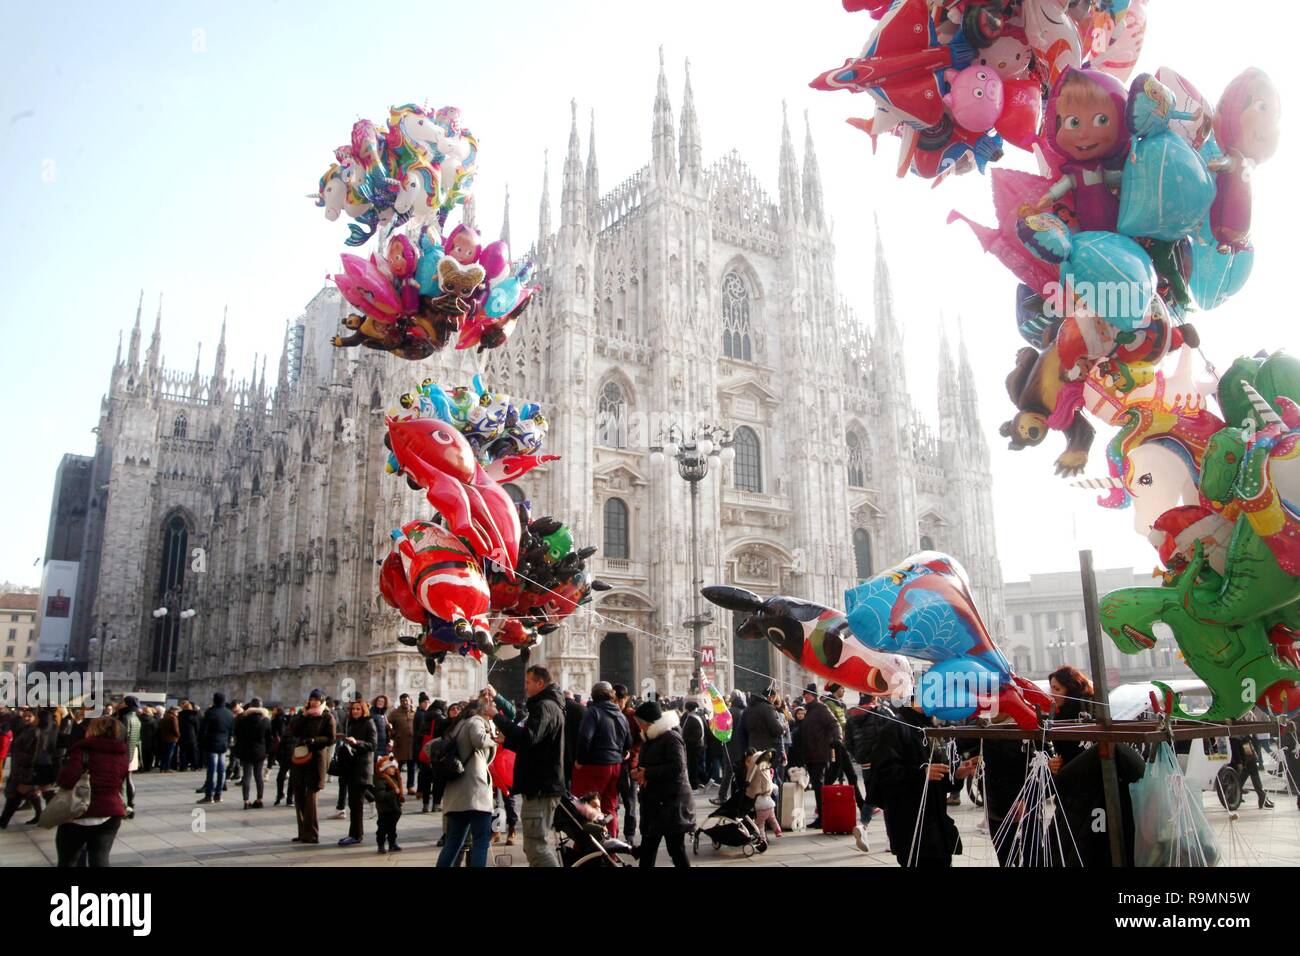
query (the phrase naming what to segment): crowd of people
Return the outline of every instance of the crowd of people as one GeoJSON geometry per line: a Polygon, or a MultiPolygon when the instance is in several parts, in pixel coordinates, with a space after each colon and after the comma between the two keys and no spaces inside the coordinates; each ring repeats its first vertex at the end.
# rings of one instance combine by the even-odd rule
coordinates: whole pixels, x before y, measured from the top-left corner
{"type": "MultiPolygon", "coordinates": [[[[821,828],[825,788],[846,784],[857,805],[857,846],[869,852],[868,825],[882,814],[888,849],[901,865],[948,866],[962,845],[948,810],[977,772],[991,835],[1003,824],[1024,784],[1035,742],[987,741],[984,746],[939,748],[920,732],[933,723],[913,701],[896,707],[865,693],[850,707],[844,686],[810,684],[791,702],[773,686],[763,694],[730,694],[731,737],[712,732],[711,713],[692,698],[638,700],[622,685],[598,681],[587,695],[559,689],[544,666],[526,671],[523,699],[512,702],[489,685],[472,699],[450,702],[402,693],[395,708],[385,696],[339,700],[314,689],[303,707],[265,707],[260,699],[230,700],[218,692],[203,711],[187,699],[172,707],[143,707],[133,695],[93,717],[83,708],[0,709],[0,767],[5,788],[0,830],[26,805],[34,812],[27,825],[38,824],[45,799],[89,773],[91,803],[83,817],[59,825],[55,839],[59,865],[106,865],[121,821],[135,815],[135,774],[204,771],[198,804],[219,804],[232,783],[240,785],[244,810],[262,810],[271,773],[275,773],[275,806],[292,806],[298,827],[294,843],[319,844],[318,797],[336,779],[335,819],[349,821],[339,846],[354,847],[366,841],[367,806],[373,803],[377,852],[401,852],[397,827],[407,804],[443,814],[437,866],[486,866],[491,845],[521,843],[529,866],[560,866],[552,831],[560,800],[571,793],[611,837],[625,840],[642,866],[655,866],[661,844],[674,866],[690,866],[684,842],[696,828],[696,799],[717,788],[709,803],[719,807],[738,794],[748,796],[763,840],[781,837],[782,801],[811,788],[816,810],[809,828],[821,828]]],[[[1063,742],[1052,747],[1049,762],[1080,864],[1105,864],[1109,846],[1086,823],[1104,800],[1096,749],[1063,742]]],[[[1051,676],[1056,720],[1078,718],[1093,691],[1085,675],[1065,666],[1051,676]]],[[[1126,783],[1142,776],[1142,756],[1121,746],[1116,765],[1126,783]]],[[[1248,773],[1253,746],[1233,740],[1248,773]]],[[[1251,774],[1262,806],[1269,805],[1255,769],[1251,774]]],[[[1124,800],[1125,826],[1131,853],[1131,809],[1124,800]]]]}

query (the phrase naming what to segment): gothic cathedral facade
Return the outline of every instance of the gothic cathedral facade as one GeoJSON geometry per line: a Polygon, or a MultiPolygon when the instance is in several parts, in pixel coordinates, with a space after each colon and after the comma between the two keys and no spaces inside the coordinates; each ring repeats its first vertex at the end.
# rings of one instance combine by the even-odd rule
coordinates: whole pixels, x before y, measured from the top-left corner
{"type": "MultiPolygon", "coordinates": [[[[541,404],[551,423],[546,450],[562,457],[525,476],[510,493],[571,524],[576,542],[600,547],[590,566],[609,585],[533,652],[563,687],[585,692],[601,678],[672,696],[687,692],[692,669],[690,488],[670,463],[653,464],[648,450],[671,424],[688,432],[705,421],[731,430],[736,455],[700,482],[698,549],[702,579],[841,606],[845,588],[923,548],[934,547],[962,561],[995,640],[1005,629],[1002,584],[993,525],[988,447],[980,427],[972,369],[961,346],[956,361],[941,337],[938,428],[926,424],[907,393],[902,346],[882,244],[877,240],[873,327],[868,329],[837,295],[831,237],[811,134],[806,135],[801,164],[786,120],[782,129],[776,201],[734,151],[706,167],[688,71],[679,122],[675,122],[662,62],[653,112],[650,162],[611,191],[600,192],[593,125],[584,163],[575,111],[562,175],[559,225],[553,229],[549,182],[545,182],[534,256],[543,288],[505,348],[483,354],[441,353],[417,365],[372,352],[336,350],[328,344],[347,308],[334,289],[322,289],[288,330],[274,385],[255,361],[246,381],[227,380],[224,324],[212,374],[174,372],[161,366],[161,307],[143,359],[139,308],[125,360],[119,351],[101,413],[80,587],[93,610],[73,641],[83,660],[90,635],[112,637],[104,668],[110,689],[164,688],[202,698],[213,690],[297,704],[317,685],[333,694],[420,691],[451,699],[468,696],[486,680],[518,688],[519,667],[450,659],[435,676],[396,637],[408,625],[376,600],[378,571],[393,527],[428,512],[423,497],[383,471],[383,411],[424,377],[459,385],[479,371],[490,387],[541,404]]],[[[759,690],[776,681],[800,686],[808,680],[766,643],[733,641],[731,616],[716,609],[704,635],[719,687],[759,690]]]]}

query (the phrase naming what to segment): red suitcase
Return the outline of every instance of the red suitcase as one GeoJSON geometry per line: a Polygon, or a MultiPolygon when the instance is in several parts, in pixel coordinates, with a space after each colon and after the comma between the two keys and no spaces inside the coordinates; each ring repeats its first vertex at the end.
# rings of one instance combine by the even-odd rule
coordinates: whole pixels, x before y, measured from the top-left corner
{"type": "Polygon", "coordinates": [[[821,791],[821,822],[823,832],[827,834],[848,834],[852,832],[857,822],[857,810],[853,786],[842,784],[824,786],[821,791]]]}

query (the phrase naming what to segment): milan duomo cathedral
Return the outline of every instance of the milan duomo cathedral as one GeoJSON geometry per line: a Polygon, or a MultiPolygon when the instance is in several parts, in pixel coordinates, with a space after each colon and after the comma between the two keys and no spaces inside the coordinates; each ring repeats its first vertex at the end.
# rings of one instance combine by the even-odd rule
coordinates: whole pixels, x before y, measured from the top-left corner
{"type": "MultiPolygon", "coordinates": [[[[477,355],[449,350],[417,364],[367,350],[333,349],[329,342],[347,308],[334,288],[321,290],[289,328],[274,380],[263,370],[238,383],[228,378],[224,323],[211,374],[162,367],[160,309],[143,356],[139,308],[125,357],[119,352],[102,406],[79,588],[82,607],[71,656],[97,663],[88,638],[103,636],[108,690],[150,689],[204,698],[215,690],[297,705],[311,689],[464,698],[482,685],[488,665],[451,657],[435,676],[397,636],[413,627],[376,600],[379,562],[389,552],[389,530],[429,511],[423,496],[384,471],[384,412],[423,378],[464,385],[477,370],[492,389],[541,403],[550,423],[546,451],[562,457],[526,475],[510,493],[571,524],[576,542],[600,547],[589,567],[610,586],[532,652],[563,687],[585,692],[600,678],[672,696],[686,692],[692,670],[690,489],[670,460],[656,464],[648,452],[667,425],[717,424],[732,432],[735,458],[714,465],[700,485],[699,553],[702,579],[841,606],[845,588],[926,546],[946,551],[964,563],[993,636],[1003,634],[1003,595],[992,518],[988,448],[979,425],[972,367],[960,345],[957,362],[941,340],[938,430],[923,423],[909,396],[887,265],[877,240],[873,327],[861,322],[837,294],[832,243],[812,136],[807,133],[800,163],[787,120],[782,131],[775,202],[735,151],[706,166],[688,71],[678,124],[661,63],[647,164],[608,192],[600,190],[594,124],[583,161],[576,108],[561,177],[558,229],[545,174],[535,257],[542,289],[505,348],[477,355]]],[[[717,610],[703,637],[720,688],[763,689],[770,680],[807,681],[766,642],[733,642],[731,614],[717,610]]],[[[517,662],[492,665],[491,681],[518,694],[522,669],[517,662]]]]}

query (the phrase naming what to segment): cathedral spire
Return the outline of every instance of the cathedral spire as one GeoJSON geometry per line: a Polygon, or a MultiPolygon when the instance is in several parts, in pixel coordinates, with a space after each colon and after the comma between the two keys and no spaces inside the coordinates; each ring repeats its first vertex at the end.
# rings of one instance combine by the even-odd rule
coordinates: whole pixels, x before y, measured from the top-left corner
{"type": "Polygon", "coordinates": [[[663,46],[659,50],[660,67],[654,109],[652,143],[652,174],[660,183],[671,183],[677,181],[677,164],[673,118],[665,70],[663,46]]]}
{"type": "Polygon", "coordinates": [[[789,127],[786,103],[782,101],[783,123],[779,170],[779,199],[782,218],[788,223],[797,223],[801,217],[800,181],[798,164],[789,127]]]}
{"type": "Polygon", "coordinates": [[[950,440],[956,438],[957,408],[956,392],[957,384],[957,377],[950,346],[946,323],[941,312],[939,322],[938,376],[937,391],[940,432],[941,439],[950,440]]]}
{"type": "Polygon", "coordinates": [[[806,133],[804,148],[804,165],[802,185],[802,196],[805,215],[810,226],[820,228],[824,226],[823,194],[819,168],[814,148],[808,111],[804,111],[806,133]]]}
{"type": "Polygon", "coordinates": [[[544,151],[543,183],[539,214],[539,224],[537,242],[537,249],[539,253],[543,251],[546,243],[551,234],[551,203],[549,191],[549,151],[544,151]]]}
{"type": "Polygon", "coordinates": [[[505,189],[505,195],[501,230],[499,239],[509,245],[510,241],[510,222],[509,215],[510,199],[509,186],[507,182],[505,189]]]}
{"type": "Polygon", "coordinates": [[[117,345],[115,361],[115,367],[121,366],[122,362],[122,339],[123,335],[121,330],[119,330],[119,337],[117,345]]]}
{"type": "Polygon", "coordinates": [[[197,392],[198,385],[201,380],[201,373],[200,364],[201,358],[202,342],[200,341],[197,348],[195,364],[192,379],[192,388],[197,392]]]}
{"type": "Polygon", "coordinates": [[[156,315],[155,325],[147,355],[147,363],[151,372],[157,372],[161,359],[160,347],[161,341],[162,294],[160,292],[158,308],[156,315]]]}
{"type": "Polygon", "coordinates": [[[585,224],[585,215],[584,176],[580,152],[580,142],[577,123],[577,103],[575,98],[571,103],[571,127],[567,154],[563,172],[561,207],[561,228],[568,227],[572,228],[585,224]]]}
{"type": "Polygon", "coordinates": [[[874,340],[874,349],[877,353],[878,367],[890,369],[899,376],[900,384],[904,375],[902,339],[894,317],[894,306],[889,272],[878,215],[875,215],[876,235],[874,289],[874,306],[876,329],[874,340]]]}
{"type": "Polygon", "coordinates": [[[224,369],[226,358],[226,332],[228,307],[223,307],[223,318],[219,343],[217,348],[212,380],[212,387],[214,391],[220,391],[224,378],[224,369]]]}
{"type": "Polygon", "coordinates": [[[965,341],[961,317],[958,317],[959,352],[958,365],[958,396],[962,406],[962,412],[969,424],[978,421],[978,396],[973,368],[971,364],[965,341]]]}
{"type": "Polygon", "coordinates": [[[277,385],[277,396],[287,394],[289,379],[289,323],[286,319],[282,350],[279,363],[277,385]]]}
{"type": "Polygon", "coordinates": [[[691,82],[689,57],[685,65],[685,83],[682,108],[680,146],[680,175],[683,182],[698,182],[702,174],[702,148],[691,82]]]}
{"type": "Polygon", "coordinates": [[[141,326],[143,295],[143,289],[141,289],[137,307],[135,321],[131,335],[129,350],[129,363],[133,369],[137,367],[139,360],[139,349],[141,337],[141,326]]]}
{"type": "Polygon", "coordinates": [[[594,108],[590,115],[588,154],[586,166],[585,193],[586,212],[589,218],[590,227],[593,233],[598,232],[600,228],[600,202],[599,179],[596,146],[594,114],[594,108]]]}

